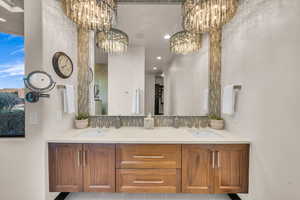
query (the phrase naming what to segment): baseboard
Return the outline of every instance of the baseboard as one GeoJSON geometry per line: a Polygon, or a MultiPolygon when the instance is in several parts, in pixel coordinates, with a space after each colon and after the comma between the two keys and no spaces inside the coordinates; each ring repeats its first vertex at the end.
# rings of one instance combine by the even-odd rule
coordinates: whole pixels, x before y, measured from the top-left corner
{"type": "Polygon", "coordinates": [[[228,196],[229,196],[231,200],[241,200],[241,198],[236,194],[228,194],[228,196]]]}
{"type": "Polygon", "coordinates": [[[57,200],[65,200],[65,198],[71,193],[67,192],[62,192],[54,199],[57,200]]]}

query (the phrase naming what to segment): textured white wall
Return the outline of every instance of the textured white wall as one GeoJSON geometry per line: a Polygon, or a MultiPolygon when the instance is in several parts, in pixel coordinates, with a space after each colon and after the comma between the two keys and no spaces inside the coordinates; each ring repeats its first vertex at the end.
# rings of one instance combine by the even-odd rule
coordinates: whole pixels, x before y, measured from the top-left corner
{"type": "Polygon", "coordinates": [[[144,103],[145,81],[145,47],[129,47],[127,52],[123,55],[109,55],[108,58],[108,115],[132,115],[132,102],[134,90],[139,88],[142,89],[140,108],[141,114],[144,114],[144,103]]]}
{"type": "MultiPolygon", "coordinates": [[[[61,114],[61,100],[59,92],[55,89],[51,94],[51,98],[42,100],[35,104],[26,104],[26,139],[0,139],[0,199],[13,200],[34,200],[53,199],[53,195],[48,195],[47,162],[47,156],[46,137],[52,134],[62,133],[73,126],[73,116],[69,116],[61,114]],[[30,115],[35,112],[38,114],[38,125],[31,125],[29,121],[30,115]],[[64,123],[61,123],[62,119],[64,123]]],[[[76,84],[76,71],[70,80],[62,81],[56,76],[52,66],[52,56],[57,51],[65,51],[72,59],[76,69],[77,61],[77,32],[75,27],[64,15],[59,5],[59,1],[49,0],[38,1],[34,0],[24,0],[25,8],[25,63],[26,73],[36,70],[43,70],[51,74],[54,80],[60,83],[76,84]]]]}
{"type": "Polygon", "coordinates": [[[208,88],[208,40],[207,36],[204,36],[201,50],[196,53],[185,55],[176,55],[173,59],[165,72],[165,115],[204,115],[205,113],[203,110],[204,90],[208,88]]]}
{"type": "MultiPolygon", "coordinates": [[[[44,70],[51,74],[54,80],[59,84],[69,84],[74,86],[75,93],[77,90],[77,28],[64,14],[59,1],[49,0],[42,0],[42,12],[43,54],[43,64],[44,70]],[[52,58],[56,51],[65,52],[72,60],[74,67],[73,75],[68,79],[62,79],[57,76],[52,66],[52,58]]],[[[45,138],[54,134],[63,133],[73,127],[74,115],[66,114],[63,111],[62,97],[61,90],[55,89],[51,94],[51,98],[44,101],[44,109],[45,113],[42,117],[44,122],[43,131],[45,138]]],[[[46,196],[47,198],[52,199],[55,194],[48,194],[48,160],[47,145],[45,148],[45,174],[46,196]]],[[[77,106],[77,102],[75,99],[75,103],[77,106]]]]}
{"type": "Polygon", "coordinates": [[[225,117],[227,129],[237,134],[248,137],[252,140],[250,177],[250,193],[247,199],[252,200],[267,200],[300,199],[299,189],[300,183],[299,136],[300,90],[299,78],[300,70],[299,64],[300,60],[300,0],[285,1],[281,0],[252,0],[245,1],[238,14],[230,25],[225,27],[223,37],[222,84],[243,83],[243,88],[238,97],[237,113],[232,117],[225,117]]]}

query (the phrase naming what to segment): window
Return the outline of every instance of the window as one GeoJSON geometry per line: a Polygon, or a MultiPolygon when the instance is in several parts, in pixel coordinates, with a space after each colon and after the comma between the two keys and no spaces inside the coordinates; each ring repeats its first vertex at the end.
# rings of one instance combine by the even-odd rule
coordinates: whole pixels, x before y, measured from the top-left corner
{"type": "Polygon", "coordinates": [[[7,0],[1,1],[0,8],[0,81],[0,137],[25,137],[25,122],[24,93],[24,86],[23,82],[24,74],[24,0],[7,0]]]}
{"type": "Polygon", "coordinates": [[[5,33],[0,33],[0,97],[0,137],[25,137],[25,127],[24,92],[24,86],[23,82],[24,72],[24,37],[5,33]]]}

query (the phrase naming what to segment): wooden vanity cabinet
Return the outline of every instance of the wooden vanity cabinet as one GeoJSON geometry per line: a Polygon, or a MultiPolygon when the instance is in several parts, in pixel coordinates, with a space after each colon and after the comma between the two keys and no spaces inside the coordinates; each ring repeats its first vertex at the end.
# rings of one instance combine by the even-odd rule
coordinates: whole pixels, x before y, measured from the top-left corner
{"type": "Polygon", "coordinates": [[[245,144],[208,145],[204,145],[182,145],[182,191],[185,193],[214,193],[218,194],[225,193],[248,193],[248,182],[249,160],[249,145],[245,144]]]}
{"type": "Polygon", "coordinates": [[[181,168],[181,145],[173,144],[116,144],[116,150],[117,168],[128,169],[174,169],[181,168]]]}
{"type": "Polygon", "coordinates": [[[49,168],[50,192],[115,192],[115,145],[107,144],[49,144],[49,168]]]}
{"type": "Polygon", "coordinates": [[[82,156],[82,144],[49,144],[49,182],[50,192],[78,192],[82,191],[83,185],[83,179],[82,156]]]}
{"type": "Polygon", "coordinates": [[[183,145],[182,148],[182,193],[195,193],[208,194],[214,192],[213,183],[213,178],[212,180],[213,174],[213,153],[211,145],[183,145]]]}
{"type": "Polygon", "coordinates": [[[83,144],[83,167],[84,189],[85,192],[115,192],[115,145],[103,144],[83,144]]]}
{"type": "Polygon", "coordinates": [[[239,144],[229,145],[214,145],[215,156],[216,162],[215,160],[214,179],[214,193],[220,194],[223,193],[248,193],[249,161],[249,145],[245,144],[239,144]]]}
{"type": "Polygon", "coordinates": [[[138,193],[195,193],[206,194],[213,193],[217,194],[228,193],[248,193],[249,155],[249,145],[247,144],[145,144],[64,144],[50,143],[49,146],[49,168],[50,192],[115,192],[138,193]]]}
{"type": "Polygon", "coordinates": [[[181,169],[117,169],[117,192],[134,193],[181,193],[181,169]]]}

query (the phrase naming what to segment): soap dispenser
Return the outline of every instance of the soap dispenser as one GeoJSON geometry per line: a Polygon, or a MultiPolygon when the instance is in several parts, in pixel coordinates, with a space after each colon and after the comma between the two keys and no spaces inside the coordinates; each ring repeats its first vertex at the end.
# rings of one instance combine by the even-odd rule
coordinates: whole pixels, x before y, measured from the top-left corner
{"type": "Polygon", "coordinates": [[[147,129],[153,129],[154,127],[154,119],[151,114],[150,112],[146,118],[144,118],[144,128],[147,129]]]}

